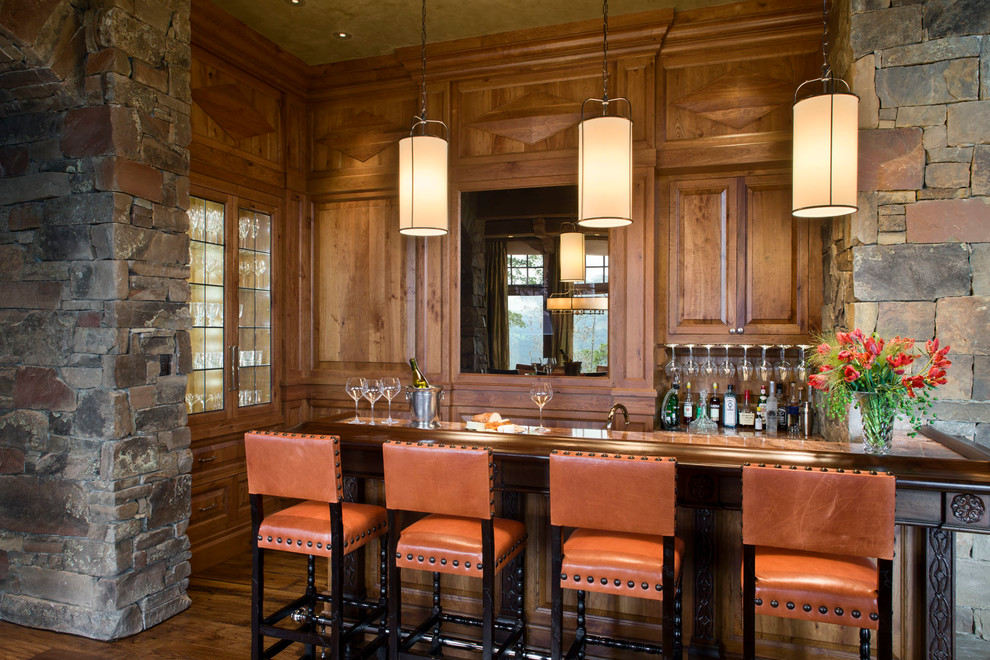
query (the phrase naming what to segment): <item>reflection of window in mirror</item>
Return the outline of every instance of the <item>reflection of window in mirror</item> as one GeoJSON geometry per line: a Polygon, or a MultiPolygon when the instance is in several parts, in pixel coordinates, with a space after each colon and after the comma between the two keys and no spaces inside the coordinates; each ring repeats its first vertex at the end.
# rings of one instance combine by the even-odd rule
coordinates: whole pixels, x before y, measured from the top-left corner
{"type": "Polygon", "coordinates": [[[555,373],[571,375],[607,373],[608,360],[608,238],[606,230],[575,229],[576,186],[462,193],[461,207],[461,372],[486,373],[532,373],[535,365],[555,373]],[[560,278],[560,234],[577,230],[585,234],[584,280],[564,283],[560,278]],[[573,298],[580,298],[584,305],[572,305],[583,309],[570,309],[573,298]]]}

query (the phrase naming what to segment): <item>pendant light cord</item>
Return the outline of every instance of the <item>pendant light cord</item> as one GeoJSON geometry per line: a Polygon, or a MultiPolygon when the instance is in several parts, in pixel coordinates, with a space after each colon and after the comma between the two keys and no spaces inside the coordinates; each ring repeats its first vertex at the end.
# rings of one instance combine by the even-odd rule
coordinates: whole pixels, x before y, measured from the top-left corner
{"type": "Polygon", "coordinates": [[[420,119],[425,121],[427,117],[426,84],[426,41],[427,37],[426,30],[426,0],[423,0],[422,4],[421,45],[421,102],[420,119]]]}
{"type": "Polygon", "coordinates": [[[822,48],[823,62],[821,79],[825,81],[831,78],[831,70],[828,59],[829,36],[828,35],[829,9],[828,0],[823,0],[823,29],[822,48]]]}
{"type": "Polygon", "coordinates": [[[607,38],[608,34],[608,0],[603,0],[603,67],[602,71],[603,77],[603,104],[607,106],[608,102],[607,86],[608,82],[607,56],[608,50],[607,38]]]}

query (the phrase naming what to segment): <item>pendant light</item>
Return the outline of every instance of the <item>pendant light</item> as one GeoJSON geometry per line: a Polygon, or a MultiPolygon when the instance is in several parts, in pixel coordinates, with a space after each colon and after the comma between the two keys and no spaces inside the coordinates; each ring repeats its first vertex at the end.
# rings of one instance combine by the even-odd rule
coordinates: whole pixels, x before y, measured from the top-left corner
{"type": "Polygon", "coordinates": [[[578,224],[586,227],[603,228],[620,227],[632,223],[632,131],[631,106],[626,98],[608,99],[608,78],[607,58],[608,12],[608,1],[603,1],[603,97],[599,99],[588,99],[583,102],[579,127],[579,209],[578,224]],[[601,103],[602,115],[585,119],[585,105],[593,103],[601,103]],[[625,103],[626,115],[614,114],[609,116],[609,105],[615,106],[620,101],[625,103]]]}
{"type": "Polygon", "coordinates": [[[400,233],[415,236],[436,236],[448,234],[448,218],[447,171],[448,157],[447,126],[441,121],[427,119],[426,76],[426,0],[422,3],[420,115],[414,117],[409,136],[402,138],[399,142],[399,179],[400,233]],[[428,134],[428,129],[442,127],[443,137],[428,134]]]}
{"type": "Polygon", "coordinates": [[[858,119],[858,99],[844,80],[834,78],[828,62],[828,0],[823,0],[823,37],[822,44],[823,64],[821,77],[802,83],[795,92],[793,114],[792,214],[797,217],[834,217],[857,211],[858,119]],[[804,86],[821,84],[821,92],[798,101],[798,96],[804,86]],[[843,85],[846,91],[837,90],[837,84],[843,85]]]}
{"type": "Polygon", "coordinates": [[[586,265],[585,254],[585,237],[583,232],[579,231],[573,223],[568,222],[561,226],[571,225],[572,231],[562,231],[559,238],[559,250],[560,282],[579,282],[585,280],[585,269],[586,265]]]}

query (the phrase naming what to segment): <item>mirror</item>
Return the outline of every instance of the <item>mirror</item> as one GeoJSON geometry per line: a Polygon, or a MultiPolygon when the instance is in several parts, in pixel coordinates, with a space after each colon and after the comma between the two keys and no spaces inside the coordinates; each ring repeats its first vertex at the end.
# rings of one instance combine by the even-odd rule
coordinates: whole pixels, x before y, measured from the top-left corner
{"type": "Polygon", "coordinates": [[[461,372],[468,373],[514,374],[539,372],[563,375],[606,375],[608,366],[608,230],[577,227],[577,186],[556,187],[467,192],[461,194],[461,372]],[[567,261],[581,256],[566,242],[561,250],[561,234],[583,234],[584,254],[575,275],[567,276],[567,261]]]}

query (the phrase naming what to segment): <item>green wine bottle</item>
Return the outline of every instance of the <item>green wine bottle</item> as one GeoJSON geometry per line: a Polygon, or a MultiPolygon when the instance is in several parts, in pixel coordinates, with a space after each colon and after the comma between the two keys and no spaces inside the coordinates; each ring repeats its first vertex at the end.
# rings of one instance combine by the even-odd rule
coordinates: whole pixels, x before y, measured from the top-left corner
{"type": "Polygon", "coordinates": [[[419,368],[415,356],[408,361],[412,369],[413,385],[414,388],[429,388],[430,386],[429,382],[419,368]]]}

